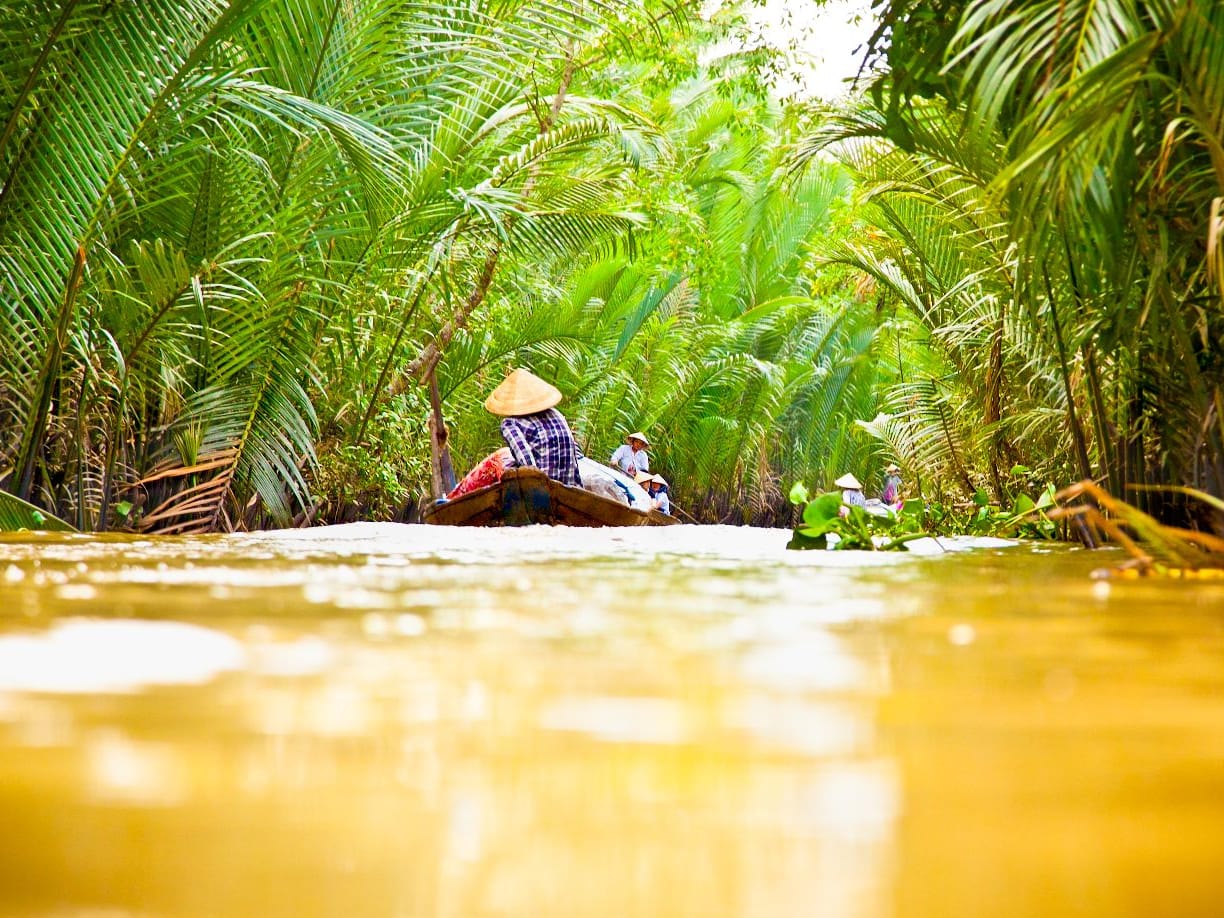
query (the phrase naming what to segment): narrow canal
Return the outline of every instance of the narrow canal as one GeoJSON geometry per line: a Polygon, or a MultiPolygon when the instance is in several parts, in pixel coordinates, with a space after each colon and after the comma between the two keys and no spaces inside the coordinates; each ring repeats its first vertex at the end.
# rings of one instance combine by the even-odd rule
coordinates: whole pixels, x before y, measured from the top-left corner
{"type": "Polygon", "coordinates": [[[1089,572],[1119,557],[1067,548],[963,542],[923,543],[909,556],[784,551],[788,532],[733,528],[461,530],[358,523],[316,530],[185,539],[16,535],[0,541],[0,915],[374,915],[543,918],[1219,914],[1224,885],[1224,583],[1092,580],[1089,572]]]}

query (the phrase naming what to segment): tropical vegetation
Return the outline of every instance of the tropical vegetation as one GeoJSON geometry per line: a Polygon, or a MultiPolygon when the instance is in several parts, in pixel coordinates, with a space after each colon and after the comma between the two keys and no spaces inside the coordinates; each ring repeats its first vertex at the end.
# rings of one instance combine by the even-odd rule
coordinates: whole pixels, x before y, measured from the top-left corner
{"type": "MultiPolygon", "coordinates": [[[[129,2],[0,0],[0,101],[0,484],[15,498],[81,528],[183,533],[368,518],[404,518],[435,489],[429,456],[435,403],[460,471],[499,442],[482,399],[511,366],[528,366],[557,385],[583,450],[601,460],[632,430],[645,430],[677,503],[696,520],[794,523],[788,493],[797,480],[819,492],[850,468],[867,482],[896,460],[925,513],[960,507],[982,520],[1011,519],[1056,483],[1094,478],[1119,495],[1131,484],[1224,489],[1224,361],[1217,346],[1224,311],[1224,11],[1209,1],[882,2],[859,90],[836,105],[781,98],[774,85],[782,59],[760,48],[725,50],[742,21],[734,4],[714,14],[674,0],[518,0],[472,3],[389,0],[147,0],[129,2]]],[[[1155,515],[1189,515],[1179,490],[1143,490],[1132,496],[1155,515]]]]}
{"type": "MultiPolygon", "coordinates": [[[[872,239],[846,248],[840,258],[869,274],[939,360],[911,371],[887,396],[890,438],[918,467],[969,490],[984,483],[1003,501],[1010,487],[1005,470],[1020,463],[1041,481],[1097,480],[1119,496],[1134,485],[1175,485],[1219,495],[1224,485],[1224,361],[1218,345],[1224,322],[1224,6],[1206,0],[1008,3],[995,0],[918,2],[885,2],[873,46],[887,71],[858,106],[840,113],[807,136],[799,162],[833,147],[852,165],[860,199],[869,202],[872,239]]],[[[1191,514],[1175,489],[1145,489],[1131,496],[1157,513],[1191,514]]]]}

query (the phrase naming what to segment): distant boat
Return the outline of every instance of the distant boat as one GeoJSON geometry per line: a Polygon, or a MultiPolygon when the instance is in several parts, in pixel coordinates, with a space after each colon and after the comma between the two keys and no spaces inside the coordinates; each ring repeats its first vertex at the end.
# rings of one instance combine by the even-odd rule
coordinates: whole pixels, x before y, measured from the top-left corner
{"type": "Polygon", "coordinates": [[[499,483],[469,493],[455,499],[429,505],[421,511],[422,522],[435,525],[468,526],[515,526],[537,524],[591,527],[614,526],[672,525],[680,523],[678,519],[655,510],[644,511],[580,488],[568,486],[548,477],[538,469],[526,467],[507,470],[499,483]]]}

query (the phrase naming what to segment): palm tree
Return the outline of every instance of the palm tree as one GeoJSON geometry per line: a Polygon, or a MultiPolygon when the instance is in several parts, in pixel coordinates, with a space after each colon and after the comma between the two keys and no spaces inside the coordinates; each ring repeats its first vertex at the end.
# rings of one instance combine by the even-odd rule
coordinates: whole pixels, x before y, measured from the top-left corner
{"type": "MultiPolygon", "coordinates": [[[[479,287],[493,253],[569,249],[632,224],[637,217],[623,204],[612,136],[624,150],[641,145],[644,123],[620,108],[576,98],[542,130],[532,79],[561,69],[579,29],[598,28],[577,2],[506,4],[476,10],[465,4],[307,0],[291,5],[244,0],[232,3],[67,4],[51,13],[41,4],[14,2],[0,7],[6,35],[27,35],[33,22],[42,38],[32,49],[19,42],[3,63],[9,121],[0,140],[0,261],[4,321],[0,323],[0,454],[11,490],[74,514],[79,524],[105,527],[116,495],[145,504],[142,526],[168,532],[229,528],[267,517],[281,523],[310,500],[304,473],[313,463],[317,392],[330,393],[321,378],[352,360],[368,364],[428,346],[453,290],[479,287]]],[[[372,379],[349,377],[361,390],[339,398],[369,404],[372,379]]]]}
{"type": "Polygon", "coordinates": [[[647,101],[668,132],[667,156],[639,173],[653,222],[634,236],[634,252],[597,251],[570,267],[555,259],[494,293],[486,323],[456,335],[438,372],[458,431],[454,444],[461,463],[471,462],[496,444],[496,427],[480,407],[484,392],[507,364],[525,363],[557,382],[567,397],[566,412],[588,454],[603,459],[626,432],[640,427],[657,435],[655,463],[673,478],[688,510],[709,519],[775,519],[786,507],[780,484],[808,475],[831,481],[838,463],[868,461],[871,444],[855,434],[854,419],[875,415],[874,325],[856,300],[818,303],[808,290],[812,240],[828,228],[832,211],[847,192],[846,176],[836,167],[814,167],[796,183],[786,175],[776,115],[745,119],[744,106],[761,102],[726,97],[726,84],[700,80],[676,93],[677,107],[647,101]]]}
{"type": "Polygon", "coordinates": [[[185,468],[207,456],[209,480],[192,489],[195,518],[217,524],[222,502],[200,500],[205,486],[224,498],[241,482],[277,509],[285,488],[299,483],[298,464],[309,455],[311,415],[301,370],[310,360],[308,271],[287,242],[306,224],[325,234],[340,218],[318,227],[316,214],[347,210],[344,189],[307,208],[293,195],[289,164],[293,138],[320,151],[301,171],[319,183],[323,158],[376,186],[397,157],[389,136],[361,120],[261,80],[240,39],[267,22],[265,2],[148,3],[107,6],[70,2],[51,12],[43,4],[11,3],[0,9],[7,35],[27,34],[33,22],[43,36],[36,45],[5,57],[8,121],[0,148],[0,258],[4,303],[0,412],[13,436],[0,446],[10,463],[9,486],[18,494],[69,504],[79,521],[104,525],[115,470],[135,470],[173,447],[185,468]]]}
{"type": "Polygon", "coordinates": [[[1072,470],[1060,457],[1074,454],[1074,425],[1049,425],[1050,411],[1067,411],[1053,343],[1039,317],[1035,317],[1018,295],[1015,249],[1007,235],[1007,212],[989,190],[1002,158],[999,144],[965,135],[960,116],[937,104],[925,104],[910,133],[915,149],[910,153],[885,140],[886,122],[880,113],[867,109],[830,120],[822,133],[810,136],[801,158],[833,143],[858,178],[857,191],[873,229],[829,257],[866,273],[900,310],[895,327],[904,332],[897,344],[897,383],[888,400],[893,454],[906,457],[936,476],[974,492],[984,479],[1001,498],[1007,469],[1020,462],[1032,464],[1048,475],[1061,478],[1072,470]]]}
{"type": "MultiPolygon", "coordinates": [[[[993,477],[998,478],[997,461],[1040,430],[1064,430],[1062,474],[1104,479],[1115,492],[1132,480],[1186,484],[1218,493],[1224,485],[1224,431],[1221,427],[1222,364],[1213,343],[1221,331],[1218,200],[1224,187],[1220,103],[1224,95],[1224,9],[1208,2],[1042,2],[1017,5],[994,0],[942,3],[935,19],[906,2],[888,3],[885,20],[905,23],[904,38],[886,53],[893,68],[874,87],[875,110],[840,128],[841,138],[875,138],[865,173],[887,245],[858,253],[861,262],[924,322],[960,377],[947,387],[973,402],[975,391],[987,396],[981,421],[991,440],[993,477]]],[[[927,442],[937,442],[943,421],[930,424],[927,442]]],[[[813,134],[813,148],[829,140],[813,134]]]]}

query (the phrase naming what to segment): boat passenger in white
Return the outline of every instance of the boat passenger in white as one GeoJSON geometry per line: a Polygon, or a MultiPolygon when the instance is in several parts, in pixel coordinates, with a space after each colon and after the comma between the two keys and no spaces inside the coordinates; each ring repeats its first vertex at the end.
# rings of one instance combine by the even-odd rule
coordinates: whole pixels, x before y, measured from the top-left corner
{"type": "Polygon", "coordinates": [[[851,506],[865,507],[866,500],[862,490],[862,485],[853,474],[847,473],[839,478],[834,482],[835,486],[842,489],[842,500],[843,506],[840,512],[842,516],[847,515],[851,506]]]}
{"type": "Polygon", "coordinates": [[[619,446],[610,457],[609,464],[632,476],[649,471],[649,457],[647,451],[649,444],[645,434],[640,431],[636,431],[627,435],[625,443],[619,446]]]}
{"type": "Polygon", "coordinates": [[[665,514],[670,515],[671,510],[669,497],[668,482],[660,475],[641,472],[635,476],[635,480],[646,490],[651,499],[652,509],[656,509],[665,514]]]}

